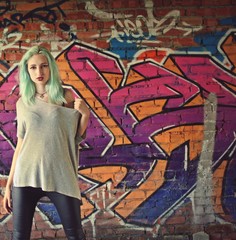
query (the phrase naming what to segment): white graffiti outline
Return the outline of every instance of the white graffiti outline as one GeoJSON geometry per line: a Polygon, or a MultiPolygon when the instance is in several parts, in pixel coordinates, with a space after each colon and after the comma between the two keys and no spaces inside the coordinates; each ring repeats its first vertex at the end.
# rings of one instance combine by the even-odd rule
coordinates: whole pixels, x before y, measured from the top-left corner
{"type": "MultiPolygon", "coordinates": [[[[169,31],[173,29],[179,30],[184,32],[182,36],[187,36],[194,32],[202,30],[202,26],[192,26],[186,22],[180,20],[180,10],[175,10],[171,11],[167,14],[160,20],[155,19],[153,12],[154,5],[152,0],[144,0],[147,13],[147,17],[140,15],[137,16],[134,23],[130,18],[134,16],[131,14],[127,15],[123,14],[115,14],[106,12],[101,10],[96,7],[94,1],[86,2],[85,9],[93,16],[101,20],[106,21],[115,21],[115,24],[111,26],[111,33],[101,33],[101,37],[111,37],[106,41],[108,42],[114,39],[118,40],[120,42],[124,42],[123,36],[127,38],[127,42],[130,43],[135,42],[146,43],[155,41],[156,43],[162,41],[156,40],[151,40],[151,37],[157,37],[165,34],[169,31]],[[143,28],[148,34],[145,35],[143,28]]],[[[99,34],[97,34],[91,37],[99,37],[99,34]]]]}
{"type": "MultiPolygon", "coordinates": [[[[2,37],[0,41],[0,57],[2,56],[2,52],[7,49],[11,48],[15,49],[19,49],[19,45],[15,43],[19,42],[22,36],[22,33],[18,32],[12,32],[8,33],[8,28],[4,28],[2,35],[2,37]]],[[[22,47],[22,48],[27,49],[27,48],[22,47]]]]}

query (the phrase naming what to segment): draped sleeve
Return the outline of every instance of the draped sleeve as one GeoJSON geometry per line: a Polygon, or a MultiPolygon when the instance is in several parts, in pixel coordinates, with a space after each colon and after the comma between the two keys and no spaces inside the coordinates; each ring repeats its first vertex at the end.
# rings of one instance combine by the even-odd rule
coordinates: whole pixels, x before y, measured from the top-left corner
{"type": "Polygon", "coordinates": [[[17,136],[18,138],[22,138],[22,139],[24,138],[26,129],[24,128],[26,127],[23,113],[24,112],[22,108],[23,107],[22,103],[22,99],[21,98],[17,101],[16,106],[16,111],[17,127],[17,136]]]}
{"type": "Polygon", "coordinates": [[[79,144],[86,138],[86,129],[85,131],[81,136],[78,132],[80,131],[78,131],[80,124],[81,119],[81,115],[79,112],[78,121],[77,130],[75,140],[76,138],[76,143],[79,144]]]}

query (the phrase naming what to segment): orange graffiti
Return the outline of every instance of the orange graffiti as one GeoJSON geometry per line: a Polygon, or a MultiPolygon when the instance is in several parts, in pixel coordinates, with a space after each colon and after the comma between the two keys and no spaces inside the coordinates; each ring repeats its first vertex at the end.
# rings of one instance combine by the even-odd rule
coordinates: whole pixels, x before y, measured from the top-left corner
{"type": "Polygon", "coordinates": [[[96,167],[79,170],[79,173],[84,176],[98,182],[103,183],[104,183],[111,179],[113,183],[114,186],[117,186],[127,174],[127,168],[126,168],[122,166],[104,166],[100,167],[96,167]]]}
{"type": "Polygon", "coordinates": [[[162,112],[163,108],[165,105],[167,101],[168,100],[158,99],[154,99],[154,100],[139,102],[141,103],[136,103],[129,106],[130,109],[133,113],[140,121],[147,117],[149,117],[152,115],[162,112]]]}
{"type": "Polygon", "coordinates": [[[188,151],[189,157],[188,159],[192,160],[196,158],[196,157],[200,155],[202,149],[202,145],[204,130],[204,126],[202,125],[197,125],[191,126],[185,125],[187,126],[182,126],[176,127],[169,129],[157,134],[153,137],[154,139],[163,150],[169,155],[173,152],[172,151],[184,143],[188,143],[188,151]]]}
{"type": "Polygon", "coordinates": [[[222,200],[221,200],[223,188],[223,182],[228,161],[226,160],[225,159],[215,171],[214,170],[213,177],[213,193],[212,198],[213,202],[214,210],[216,214],[220,214],[223,218],[225,216],[224,211],[222,207],[222,200]]]}

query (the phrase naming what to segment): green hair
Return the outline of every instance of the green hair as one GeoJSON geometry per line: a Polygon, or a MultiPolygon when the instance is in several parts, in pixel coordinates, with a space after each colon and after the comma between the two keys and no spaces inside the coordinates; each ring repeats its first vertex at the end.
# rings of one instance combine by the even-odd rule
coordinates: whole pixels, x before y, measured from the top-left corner
{"type": "Polygon", "coordinates": [[[46,89],[48,96],[49,102],[54,104],[58,104],[61,105],[62,103],[66,103],[66,101],[63,95],[64,95],[62,84],[61,80],[60,79],[59,71],[55,60],[51,53],[45,48],[41,46],[33,46],[25,53],[21,60],[19,64],[19,79],[20,81],[19,86],[20,90],[20,94],[24,103],[28,105],[34,104],[35,102],[35,98],[36,88],[34,82],[32,81],[28,72],[28,61],[33,55],[40,54],[44,55],[47,59],[49,66],[50,72],[50,76],[48,81],[46,84],[46,89]]]}

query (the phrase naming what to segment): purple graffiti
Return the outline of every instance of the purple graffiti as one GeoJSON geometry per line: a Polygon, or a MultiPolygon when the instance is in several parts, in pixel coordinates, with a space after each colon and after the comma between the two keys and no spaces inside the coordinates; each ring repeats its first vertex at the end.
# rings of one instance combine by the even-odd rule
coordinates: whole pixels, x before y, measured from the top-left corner
{"type": "Polygon", "coordinates": [[[0,88],[1,94],[5,95],[4,96],[4,110],[0,112],[0,166],[0,170],[1,174],[7,174],[9,171],[16,141],[16,123],[15,104],[18,97],[18,89],[15,87],[17,86],[16,77],[17,72],[15,68],[12,72],[10,72],[9,76],[3,80],[2,85],[0,88]]]}

